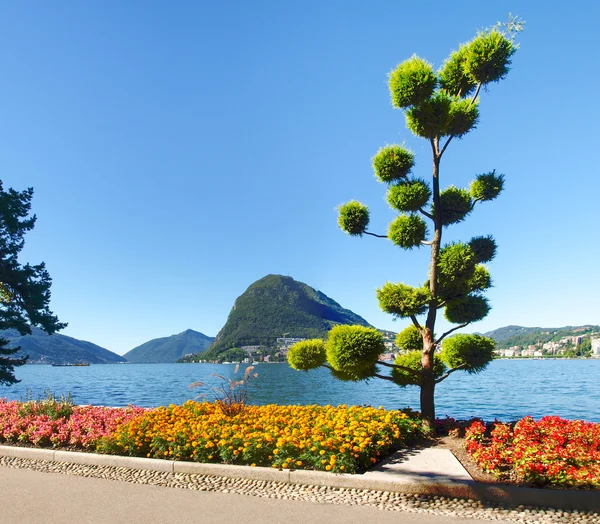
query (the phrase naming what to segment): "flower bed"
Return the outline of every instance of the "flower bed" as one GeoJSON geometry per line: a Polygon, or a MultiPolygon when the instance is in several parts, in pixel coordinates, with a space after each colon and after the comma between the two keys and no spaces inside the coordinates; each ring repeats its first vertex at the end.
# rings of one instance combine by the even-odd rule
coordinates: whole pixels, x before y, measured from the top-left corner
{"type": "Polygon", "coordinates": [[[275,467],[285,469],[309,469],[352,473],[366,469],[394,448],[409,443],[420,435],[420,423],[401,412],[368,407],[342,406],[248,406],[239,414],[232,417],[225,416],[215,403],[199,403],[190,401],[180,406],[162,407],[149,411],[117,429],[113,435],[102,442],[100,449],[108,452],[150,457],[275,467]]]}
{"type": "Polygon", "coordinates": [[[247,406],[236,416],[226,416],[216,403],[189,401],[182,405],[147,409],[133,407],[125,408],[80,407],[56,401],[20,402],[0,400],[0,441],[11,443],[27,443],[42,447],[75,447],[107,453],[191,461],[267,466],[285,469],[313,469],[326,471],[354,473],[365,469],[398,447],[409,444],[421,435],[420,422],[402,412],[356,406],[247,406]]]}
{"type": "Polygon", "coordinates": [[[144,413],[145,409],[136,407],[122,408],[115,408],[84,406],[74,406],[70,403],[53,400],[32,401],[24,402],[0,400],[0,441],[8,443],[25,443],[37,446],[73,447],[95,450],[97,443],[103,438],[113,434],[120,425],[144,413]]]}
{"type": "Polygon", "coordinates": [[[591,423],[565,420],[557,417],[545,417],[537,422],[530,417],[525,417],[513,425],[497,423],[489,436],[486,433],[486,426],[481,422],[474,422],[467,430],[465,436],[465,446],[468,453],[481,469],[494,474],[498,478],[524,482],[542,486],[557,486],[587,488],[600,488],[600,423],[591,423]]]}

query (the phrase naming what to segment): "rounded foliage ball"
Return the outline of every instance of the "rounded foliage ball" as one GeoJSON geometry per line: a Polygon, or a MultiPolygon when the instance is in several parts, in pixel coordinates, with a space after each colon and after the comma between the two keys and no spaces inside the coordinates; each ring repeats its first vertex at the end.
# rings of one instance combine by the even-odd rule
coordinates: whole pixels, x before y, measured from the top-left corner
{"type": "Polygon", "coordinates": [[[467,284],[470,292],[475,291],[484,291],[492,287],[492,281],[491,276],[489,272],[485,266],[479,264],[475,266],[473,276],[468,280],[467,284]]]}
{"type": "MultiPolygon", "coordinates": [[[[403,387],[410,385],[420,385],[420,374],[422,370],[422,355],[421,351],[411,351],[411,352],[398,355],[395,360],[394,364],[413,370],[419,374],[418,376],[405,370],[393,367],[391,375],[395,383],[403,387]]],[[[434,356],[433,363],[433,370],[434,378],[438,378],[443,375],[446,369],[444,363],[436,356],[434,356]]]]}
{"type": "Polygon", "coordinates": [[[387,195],[387,201],[392,208],[402,212],[413,212],[418,210],[427,204],[431,196],[431,191],[426,182],[421,179],[416,179],[411,181],[391,186],[388,190],[387,195]]]}
{"type": "Polygon", "coordinates": [[[381,288],[377,289],[377,295],[380,307],[383,311],[397,316],[403,318],[419,315],[425,312],[431,297],[428,287],[415,288],[401,283],[392,283],[388,282],[381,288]]]}
{"type": "Polygon", "coordinates": [[[325,345],[323,341],[319,339],[311,339],[298,342],[290,347],[288,353],[287,357],[289,365],[294,369],[303,371],[307,371],[318,367],[325,363],[326,359],[326,354],[325,345]]]}
{"type": "Polygon", "coordinates": [[[416,350],[421,351],[423,348],[423,340],[422,335],[418,328],[411,324],[403,330],[398,333],[395,340],[395,345],[402,350],[407,351],[412,351],[416,350]]]}
{"type": "Polygon", "coordinates": [[[406,113],[406,124],[410,131],[418,137],[430,139],[446,135],[452,102],[452,98],[442,92],[438,92],[432,97],[410,108],[406,113]]]}
{"type": "Polygon", "coordinates": [[[456,99],[451,102],[447,126],[444,134],[460,137],[464,136],[466,134],[476,126],[479,116],[478,103],[471,103],[471,101],[462,99],[456,99]]]}
{"type": "Polygon", "coordinates": [[[441,87],[451,96],[466,97],[473,93],[478,82],[469,74],[465,72],[464,65],[468,50],[463,44],[458,51],[454,51],[448,59],[444,63],[439,73],[441,87]]]}
{"type": "Polygon", "coordinates": [[[502,192],[504,185],[504,175],[500,174],[496,175],[495,171],[490,172],[490,173],[478,175],[475,180],[471,182],[470,189],[470,193],[473,198],[480,201],[489,201],[494,199],[502,192]]]}
{"type": "Polygon", "coordinates": [[[465,371],[469,373],[476,373],[481,372],[494,357],[495,343],[493,339],[479,335],[465,334],[459,334],[445,339],[442,344],[442,351],[439,357],[451,368],[455,368],[459,366],[464,366],[465,371]]]}
{"type": "Polygon", "coordinates": [[[475,258],[478,263],[491,261],[495,256],[497,250],[497,246],[495,241],[491,235],[485,236],[474,237],[470,240],[469,245],[474,254],[475,258]]]}
{"type": "Polygon", "coordinates": [[[411,249],[415,247],[420,247],[427,234],[427,227],[425,221],[418,216],[413,214],[409,215],[402,214],[390,223],[388,230],[388,236],[394,244],[405,249],[411,249]]]}
{"type": "Polygon", "coordinates": [[[376,177],[380,182],[389,183],[400,180],[406,177],[414,165],[414,153],[405,147],[398,145],[389,145],[382,148],[380,148],[372,160],[373,169],[376,177]]]}
{"type": "Polygon", "coordinates": [[[512,56],[516,51],[516,47],[511,40],[504,35],[501,31],[494,29],[479,34],[472,41],[465,45],[464,71],[478,82],[485,84],[498,81],[505,77],[508,72],[512,56]]]}
{"type": "Polygon", "coordinates": [[[333,369],[349,380],[357,381],[372,377],[375,372],[375,365],[380,354],[386,352],[382,334],[375,329],[362,326],[337,325],[329,333],[326,345],[326,355],[329,363],[333,369]]]}
{"type": "Polygon", "coordinates": [[[420,58],[415,55],[414,56],[398,65],[389,75],[389,85],[392,103],[396,108],[406,108],[418,104],[431,97],[437,84],[437,77],[431,64],[420,58]]]}
{"type": "Polygon", "coordinates": [[[463,297],[452,300],[448,302],[445,308],[445,317],[449,322],[458,324],[476,322],[484,318],[490,312],[490,307],[486,298],[478,295],[468,295],[463,297]]]}
{"type": "Polygon", "coordinates": [[[472,211],[472,200],[470,194],[467,190],[462,189],[451,186],[440,192],[441,216],[442,225],[445,226],[461,222],[472,211]]]}
{"type": "Polygon", "coordinates": [[[364,233],[369,222],[369,212],[367,206],[358,201],[354,200],[347,203],[340,205],[338,209],[338,224],[341,229],[350,235],[361,235],[364,233]]]}
{"type": "Polygon", "coordinates": [[[438,260],[438,298],[443,301],[447,301],[459,298],[467,294],[471,291],[468,284],[469,279],[473,276],[475,270],[476,262],[473,252],[467,244],[459,243],[452,243],[442,247],[438,260]]]}

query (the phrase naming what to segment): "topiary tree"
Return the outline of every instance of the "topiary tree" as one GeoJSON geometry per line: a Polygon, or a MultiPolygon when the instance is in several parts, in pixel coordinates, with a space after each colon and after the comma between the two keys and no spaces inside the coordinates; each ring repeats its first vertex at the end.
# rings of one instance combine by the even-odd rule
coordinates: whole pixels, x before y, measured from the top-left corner
{"type": "Polygon", "coordinates": [[[461,138],[475,128],[479,118],[479,96],[482,89],[505,78],[517,47],[513,38],[522,28],[522,22],[512,16],[508,24],[478,33],[476,37],[453,52],[437,73],[426,60],[414,56],[397,66],[389,75],[389,86],[393,106],[404,111],[408,129],[430,143],[433,162],[431,183],[413,175],[415,154],[403,145],[388,145],[380,149],[372,159],[376,178],[387,186],[387,202],[398,215],[389,225],[386,236],[368,231],[369,211],[366,205],[354,200],[339,207],[338,225],[351,236],[369,235],[387,239],[407,251],[427,246],[431,251],[428,279],[423,285],[415,287],[402,283],[387,282],[377,292],[380,308],[398,318],[409,319],[413,324],[397,335],[396,343],[404,350],[392,364],[378,360],[383,350],[383,338],[377,331],[357,326],[339,326],[332,330],[326,343],[326,364],[315,340],[304,344],[312,349],[312,358],[302,357],[302,346],[290,349],[289,362],[294,368],[304,370],[321,365],[329,367],[338,379],[361,380],[375,377],[390,380],[401,386],[419,385],[421,410],[425,424],[433,429],[435,414],[434,394],[436,385],[457,370],[479,373],[493,358],[494,341],[478,335],[449,335],[456,330],[483,319],[491,309],[483,293],[493,285],[489,272],[483,264],[492,260],[496,253],[496,244],[492,236],[478,236],[467,242],[442,243],[443,232],[448,226],[464,221],[478,203],[494,200],[503,190],[505,176],[494,171],[477,175],[468,188],[440,187],[440,165],[444,154],[454,138],[461,138]],[[434,334],[437,315],[442,309],[448,322],[457,325],[438,336],[434,334]],[[391,375],[380,375],[378,365],[392,367],[391,375]]]}

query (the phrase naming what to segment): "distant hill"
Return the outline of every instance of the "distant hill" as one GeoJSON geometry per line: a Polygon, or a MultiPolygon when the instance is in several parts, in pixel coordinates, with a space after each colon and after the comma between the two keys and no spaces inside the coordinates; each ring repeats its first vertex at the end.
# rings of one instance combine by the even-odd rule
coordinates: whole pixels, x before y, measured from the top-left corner
{"type": "Polygon", "coordinates": [[[592,333],[600,333],[600,326],[589,325],[579,326],[568,326],[557,328],[526,327],[511,325],[488,332],[483,334],[497,341],[497,349],[503,349],[515,346],[524,346],[533,345],[539,342],[544,343],[553,341],[557,341],[564,337],[579,335],[584,335],[592,333]]]}
{"type": "Polygon", "coordinates": [[[216,338],[207,336],[199,332],[189,329],[181,333],[167,337],[160,338],[151,340],[129,351],[124,356],[129,362],[136,363],[167,363],[174,362],[189,354],[194,354],[204,352],[216,338]]]}
{"type": "Polygon", "coordinates": [[[336,324],[355,324],[370,326],[366,320],[349,310],[343,308],[336,302],[321,292],[289,276],[268,275],[253,283],[235,302],[225,325],[218,334],[213,344],[203,358],[210,359],[217,358],[219,354],[231,348],[247,345],[263,345],[272,347],[276,346],[276,339],[286,333],[288,337],[309,338],[325,337],[328,331],[336,324]]]}
{"type": "Polygon", "coordinates": [[[40,329],[33,327],[31,335],[21,336],[18,331],[13,329],[2,331],[0,335],[11,342],[10,347],[20,346],[21,350],[16,354],[20,356],[29,355],[29,363],[65,364],[70,363],[89,363],[93,364],[125,362],[125,358],[95,344],[59,334],[49,335],[40,329]]]}

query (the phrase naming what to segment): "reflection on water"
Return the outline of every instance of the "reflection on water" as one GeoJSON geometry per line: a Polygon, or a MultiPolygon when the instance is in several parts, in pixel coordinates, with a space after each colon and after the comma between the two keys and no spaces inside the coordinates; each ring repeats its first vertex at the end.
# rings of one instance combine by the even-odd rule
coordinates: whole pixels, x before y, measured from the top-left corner
{"type": "MultiPolygon", "coordinates": [[[[436,388],[437,415],[461,418],[479,416],[487,420],[512,420],[528,415],[538,418],[548,414],[600,422],[600,360],[499,360],[491,363],[486,371],[478,375],[454,374],[436,388]]],[[[15,399],[25,398],[28,389],[36,396],[48,388],[58,395],[70,392],[78,404],[122,406],[129,404],[144,406],[179,404],[204,392],[209,400],[212,396],[211,388],[221,386],[221,381],[211,374],[218,373],[231,378],[235,365],[191,364],[110,364],[85,367],[60,367],[29,365],[16,369],[16,376],[22,381],[14,386],[0,386],[0,397],[15,399]],[[207,387],[189,390],[188,385],[201,380],[207,387]]],[[[285,364],[260,364],[255,367],[259,376],[251,386],[250,402],[256,404],[338,404],[383,406],[389,409],[406,407],[419,408],[418,388],[400,388],[391,383],[377,379],[367,382],[347,383],[332,379],[327,370],[319,369],[307,373],[294,371],[285,364]]],[[[242,364],[239,374],[245,369],[242,364]]]]}

